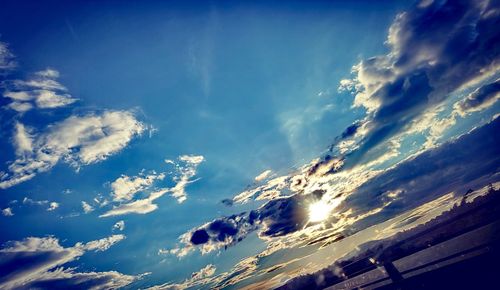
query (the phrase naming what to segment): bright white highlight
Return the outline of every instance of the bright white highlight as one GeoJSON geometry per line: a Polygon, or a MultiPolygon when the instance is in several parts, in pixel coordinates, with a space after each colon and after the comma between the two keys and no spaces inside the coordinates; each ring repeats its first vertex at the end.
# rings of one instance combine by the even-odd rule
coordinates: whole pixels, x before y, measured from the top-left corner
{"type": "Polygon", "coordinates": [[[328,218],[330,212],[332,208],[329,204],[324,201],[320,200],[320,201],[313,203],[309,205],[309,221],[312,222],[320,222],[328,218]]]}

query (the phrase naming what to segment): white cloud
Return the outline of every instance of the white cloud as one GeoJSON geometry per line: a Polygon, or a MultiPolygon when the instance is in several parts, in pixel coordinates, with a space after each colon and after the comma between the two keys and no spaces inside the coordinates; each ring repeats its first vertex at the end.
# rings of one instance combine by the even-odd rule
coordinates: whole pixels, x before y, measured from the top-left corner
{"type": "Polygon", "coordinates": [[[59,72],[56,70],[49,68],[45,69],[47,70],[37,72],[36,75],[41,76],[39,77],[50,78],[58,78],[59,76],[59,72]]]}
{"type": "Polygon", "coordinates": [[[21,113],[31,110],[33,107],[33,105],[29,103],[25,102],[22,102],[14,101],[7,105],[7,107],[21,113]]]}
{"type": "Polygon", "coordinates": [[[125,204],[119,205],[99,216],[100,217],[105,217],[123,215],[132,213],[141,214],[146,214],[151,212],[157,209],[159,207],[152,202],[159,198],[169,191],[169,189],[159,189],[161,190],[151,193],[146,199],[141,199],[125,204]]]}
{"type": "Polygon", "coordinates": [[[117,153],[127,145],[133,137],[141,134],[146,127],[135,118],[130,111],[106,111],[100,114],[91,114],[83,116],[72,116],[62,121],[49,126],[43,133],[31,136],[32,152],[27,151],[26,143],[20,143],[24,147],[19,147],[15,142],[16,152],[23,152],[25,156],[19,156],[9,167],[10,173],[4,174],[0,180],[0,188],[5,189],[32,178],[38,173],[47,171],[61,160],[78,170],[80,166],[94,163],[104,160],[111,155],[117,153]]]}
{"type": "Polygon", "coordinates": [[[91,205],[84,201],[81,202],[84,213],[86,214],[91,212],[95,210],[94,209],[91,205]]]}
{"type": "Polygon", "coordinates": [[[2,209],[2,215],[7,216],[12,216],[14,215],[12,210],[9,206],[8,208],[2,209]]]}
{"type": "Polygon", "coordinates": [[[11,103],[7,107],[22,113],[35,107],[43,109],[47,109],[63,107],[78,101],[67,93],[67,89],[54,79],[59,78],[59,72],[52,69],[47,69],[43,71],[36,72],[32,78],[28,80],[15,80],[8,83],[7,90],[3,93],[4,97],[11,99],[11,103]]]}
{"type": "Polygon", "coordinates": [[[117,222],[113,225],[112,230],[114,230],[123,231],[125,228],[125,222],[122,220],[121,220],[117,222]]]}
{"type": "Polygon", "coordinates": [[[59,207],[59,203],[55,202],[50,202],[49,207],[48,209],[47,207],[47,211],[53,211],[59,207]]]}
{"type": "Polygon", "coordinates": [[[265,170],[265,171],[261,173],[257,176],[255,177],[255,181],[258,182],[259,182],[266,179],[267,178],[271,175],[272,171],[273,170],[265,170]]]}
{"type": "Polygon", "coordinates": [[[184,289],[191,288],[197,286],[206,284],[212,280],[210,277],[214,275],[216,271],[216,267],[212,264],[208,264],[208,265],[196,272],[192,273],[190,277],[179,284],[168,283],[148,288],[150,290],[164,290],[171,289],[169,290],[178,289],[184,289]]]}
{"type": "Polygon", "coordinates": [[[190,163],[196,165],[197,165],[204,161],[204,157],[200,155],[181,155],[180,157],[179,155],[179,160],[190,163]]]}
{"type": "Polygon", "coordinates": [[[104,251],[108,249],[113,245],[118,242],[126,238],[125,237],[125,236],[121,234],[117,235],[113,235],[109,237],[89,242],[84,245],[83,248],[88,251],[104,251]]]}
{"type": "Polygon", "coordinates": [[[105,217],[122,215],[134,213],[139,214],[146,214],[156,210],[159,206],[152,202],[170,192],[172,196],[176,198],[179,204],[186,200],[187,196],[185,189],[188,184],[194,182],[191,178],[196,175],[197,166],[204,161],[204,157],[199,155],[183,155],[177,158],[185,164],[180,164],[170,160],[164,160],[168,164],[174,164],[177,175],[172,178],[176,182],[175,186],[171,188],[161,188],[148,194],[147,198],[132,200],[138,191],[146,191],[151,189],[155,181],[165,179],[165,173],[158,173],[154,172],[149,175],[143,175],[132,177],[123,175],[112,183],[113,193],[113,202],[130,201],[127,203],[116,205],[99,217],[105,217]]]}
{"type": "Polygon", "coordinates": [[[34,200],[30,198],[26,197],[25,196],[22,202],[22,203],[26,205],[45,205],[49,203],[49,201],[47,200],[34,200]]]}
{"type": "Polygon", "coordinates": [[[110,184],[113,191],[113,200],[117,202],[124,201],[128,201],[132,199],[135,193],[146,189],[152,186],[156,180],[163,180],[165,176],[163,173],[158,174],[154,173],[144,176],[135,176],[131,177],[123,175],[110,184]]]}
{"type": "Polygon", "coordinates": [[[30,288],[50,288],[51,283],[61,286],[67,285],[67,288],[79,288],[83,285],[88,285],[85,287],[94,289],[117,288],[127,285],[140,278],[140,276],[131,276],[112,271],[113,272],[94,272],[80,273],[76,272],[71,268],[66,269],[61,266],[69,262],[75,261],[87,251],[100,251],[105,250],[115,243],[123,239],[123,237],[112,236],[104,239],[89,242],[85,244],[79,242],[72,247],[65,248],[59,244],[59,240],[54,237],[46,237],[42,238],[34,237],[29,237],[19,241],[14,241],[8,242],[4,248],[0,249],[0,261],[1,269],[0,276],[5,277],[0,282],[0,289],[16,289],[21,287],[30,288]]]}
{"type": "Polygon", "coordinates": [[[22,124],[18,122],[15,123],[14,143],[16,150],[16,155],[19,156],[23,156],[32,152],[33,150],[33,142],[32,137],[29,133],[29,129],[28,129],[22,124]]]}
{"type": "Polygon", "coordinates": [[[200,155],[183,155],[179,157],[179,160],[184,162],[187,164],[184,166],[177,165],[176,167],[180,173],[180,176],[173,177],[176,184],[173,188],[170,189],[172,196],[180,203],[184,202],[187,198],[187,195],[185,189],[188,184],[194,182],[189,180],[196,175],[196,171],[199,164],[204,161],[204,157],[200,155]]]}

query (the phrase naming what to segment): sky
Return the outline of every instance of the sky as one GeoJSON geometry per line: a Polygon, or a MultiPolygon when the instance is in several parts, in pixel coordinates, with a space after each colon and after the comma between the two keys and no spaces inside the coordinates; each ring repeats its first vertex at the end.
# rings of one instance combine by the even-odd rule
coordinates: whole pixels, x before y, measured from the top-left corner
{"type": "Polygon", "coordinates": [[[6,1],[0,4],[0,256],[0,289],[54,288],[197,289],[221,288],[228,289],[276,288],[300,274],[315,272],[352,251],[358,245],[396,233],[390,230],[375,234],[374,229],[397,223],[405,216],[419,214],[414,226],[437,214],[429,208],[446,209],[470,188],[478,189],[500,180],[499,100],[500,90],[500,5],[494,0],[357,1],[6,1]]]}

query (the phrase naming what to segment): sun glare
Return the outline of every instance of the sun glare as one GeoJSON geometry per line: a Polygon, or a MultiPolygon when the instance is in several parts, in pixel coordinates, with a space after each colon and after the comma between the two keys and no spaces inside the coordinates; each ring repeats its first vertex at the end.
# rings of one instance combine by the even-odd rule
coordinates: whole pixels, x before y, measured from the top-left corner
{"type": "Polygon", "coordinates": [[[309,206],[309,221],[312,222],[320,222],[328,218],[329,214],[331,210],[331,206],[324,201],[320,200],[320,201],[313,203],[309,206]]]}

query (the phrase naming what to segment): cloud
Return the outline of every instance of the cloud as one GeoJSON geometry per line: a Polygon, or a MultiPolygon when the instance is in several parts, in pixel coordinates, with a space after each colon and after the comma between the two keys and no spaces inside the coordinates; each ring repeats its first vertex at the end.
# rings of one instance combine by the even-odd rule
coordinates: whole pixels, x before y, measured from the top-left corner
{"type": "Polygon", "coordinates": [[[15,62],[15,58],[13,54],[10,51],[7,44],[3,42],[0,42],[0,75],[4,75],[5,74],[16,67],[17,63],[15,62]]]}
{"type": "Polygon", "coordinates": [[[33,150],[33,142],[32,137],[29,132],[31,131],[30,129],[25,127],[22,123],[16,122],[15,125],[14,142],[14,146],[16,150],[16,155],[21,157],[30,154],[33,150]]]}
{"type": "MultiPolygon", "coordinates": [[[[315,224],[310,222],[308,209],[310,205],[320,200],[327,202],[330,208],[335,208],[322,225],[323,230],[332,227],[342,230],[348,229],[356,231],[380,221],[380,219],[389,219],[405,210],[415,207],[429,200],[451,192],[463,193],[469,188],[476,188],[497,180],[500,161],[500,141],[497,133],[500,129],[500,116],[489,123],[466,134],[457,139],[409,158],[395,166],[370,176],[362,177],[353,174],[346,182],[350,183],[358,179],[363,179],[347,192],[332,190],[331,183],[327,182],[325,190],[312,187],[288,197],[273,198],[255,210],[217,219],[189,231],[178,238],[182,245],[167,251],[162,251],[182,257],[197,248],[203,253],[209,252],[234,245],[242,240],[250,233],[257,230],[261,238],[266,239],[286,237],[292,234],[301,232],[311,227],[315,231],[315,224]]],[[[309,229],[307,235],[314,236],[309,229]]]]}
{"type": "Polygon", "coordinates": [[[121,220],[117,222],[113,225],[112,230],[115,231],[113,230],[123,231],[125,228],[125,222],[122,220],[121,220]]]}
{"type": "Polygon", "coordinates": [[[112,183],[113,193],[113,202],[130,201],[127,203],[121,203],[99,216],[104,217],[123,215],[132,213],[139,214],[146,214],[155,211],[159,205],[152,203],[157,199],[169,192],[180,204],[187,199],[187,195],[185,189],[188,184],[194,182],[191,178],[196,175],[196,170],[199,164],[204,161],[204,157],[197,155],[182,155],[178,157],[180,163],[170,160],[165,160],[166,164],[171,164],[175,166],[175,172],[173,178],[175,185],[170,188],[158,188],[148,194],[146,198],[133,200],[135,194],[140,191],[151,191],[154,183],[165,178],[165,174],[153,172],[152,174],[136,176],[131,178],[124,175],[112,183]]]}
{"type": "Polygon", "coordinates": [[[400,163],[396,166],[369,180],[358,188],[348,196],[337,210],[352,209],[352,216],[391,202],[379,215],[395,215],[399,212],[413,207],[427,200],[452,192],[463,194],[470,188],[476,188],[498,181],[498,175],[500,160],[500,140],[497,133],[500,129],[500,118],[497,117],[491,122],[441,146],[427,150],[400,163]]]}
{"type": "Polygon", "coordinates": [[[75,272],[73,268],[62,268],[64,264],[74,261],[84,254],[87,251],[98,251],[107,249],[111,245],[121,239],[112,237],[96,241],[92,241],[86,244],[78,243],[71,247],[66,248],[60,245],[58,239],[54,237],[46,237],[42,238],[34,237],[29,237],[19,241],[12,241],[7,243],[0,251],[0,288],[5,289],[62,288],[82,287],[90,289],[99,289],[118,288],[128,285],[140,277],[126,275],[116,272],[91,272],[81,273],[75,272]]]}
{"type": "Polygon", "coordinates": [[[6,89],[3,95],[5,98],[9,98],[12,102],[7,105],[8,108],[21,112],[25,112],[33,108],[46,109],[51,109],[66,106],[78,101],[66,92],[68,89],[55,80],[60,76],[58,71],[51,69],[45,69],[47,70],[36,72],[31,79],[25,80],[15,80],[6,82],[6,89]]]}
{"type": "Polygon", "coordinates": [[[59,162],[63,161],[78,170],[81,166],[99,162],[120,151],[136,136],[142,134],[145,128],[143,124],[137,120],[131,112],[125,111],[105,111],[99,114],[89,114],[82,116],[73,116],[47,127],[45,131],[39,134],[27,135],[23,125],[16,125],[15,150],[22,155],[9,165],[9,173],[4,173],[0,179],[0,188],[5,189],[32,178],[38,173],[47,171],[59,162]]]}
{"type": "Polygon", "coordinates": [[[290,186],[290,176],[283,176],[277,177],[267,181],[266,183],[255,188],[251,188],[244,191],[236,195],[231,202],[225,200],[225,203],[229,203],[233,202],[240,203],[245,203],[257,196],[257,198],[266,196],[267,195],[273,195],[273,197],[279,197],[282,193],[285,188],[290,186]]]}
{"type": "MultiPolygon", "coordinates": [[[[187,199],[187,195],[185,189],[188,184],[194,182],[194,181],[189,180],[196,175],[197,171],[196,171],[199,164],[204,161],[204,157],[200,155],[183,155],[179,156],[179,160],[185,163],[185,165],[176,164],[176,168],[179,174],[180,175],[173,177],[176,184],[173,188],[170,189],[172,196],[177,199],[178,203],[182,203],[187,199]]],[[[166,163],[170,163],[170,160],[166,160],[166,163]]]]}
{"type": "Polygon", "coordinates": [[[191,274],[191,277],[178,284],[170,283],[154,286],[147,289],[152,290],[178,290],[190,288],[197,286],[204,285],[211,281],[210,277],[214,275],[216,271],[216,267],[212,264],[208,264],[208,265],[198,271],[191,274]]]}
{"type": "Polygon", "coordinates": [[[157,174],[153,172],[153,173],[149,175],[129,177],[130,176],[123,175],[111,183],[112,193],[114,201],[119,202],[124,201],[128,201],[132,199],[135,193],[142,191],[151,187],[156,180],[164,180],[165,174],[163,173],[157,174]]]}
{"type": "Polygon", "coordinates": [[[164,250],[160,252],[167,252],[182,257],[196,248],[194,247],[199,247],[202,253],[207,253],[222,248],[226,248],[239,242],[245,238],[248,234],[259,229],[259,236],[263,238],[281,237],[305,228],[309,222],[308,211],[308,206],[322,198],[324,192],[319,190],[309,194],[297,194],[290,197],[273,199],[260,207],[247,213],[242,213],[216,219],[199,227],[193,229],[182,235],[179,239],[183,245],[168,251],[164,250]]]}
{"type": "Polygon", "coordinates": [[[93,207],[88,203],[84,201],[82,201],[81,204],[82,204],[82,208],[85,214],[87,214],[93,211],[94,211],[94,207],[93,207]]]}
{"type": "Polygon", "coordinates": [[[104,251],[108,249],[113,245],[118,242],[126,238],[124,237],[126,236],[119,234],[121,235],[113,235],[109,237],[98,240],[92,241],[87,243],[82,247],[87,251],[104,251]]]}
{"type": "Polygon", "coordinates": [[[55,202],[50,202],[49,207],[48,209],[47,207],[47,211],[53,211],[59,207],[59,203],[55,202]]]}
{"type": "Polygon", "coordinates": [[[106,217],[122,215],[133,213],[140,214],[146,214],[156,210],[158,206],[152,202],[159,198],[169,191],[169,189],[161,189],[151,193],[148,197],[144,199],[140,199],[129,203],[123,204],[116,206],[112,209],[101,215],[98,217],[106,217]]]}
{"type": "Polygon", "coordinates": [[[22,199],[22,204],[25,205],[33,205],[44,206],[48,205],[47,211],[53,211],[59,207],[59,203],[55,202],[51,202],[47,200],[34,200],[30,198],[24,197],[23,201],[22,199]]]}
{"type": "Polygon", "coordinates": [[[2,209],[2,215],[9,217],[7,216],[12,216],[14,215],[12,209],[9,207],[2,209]]]}
{"type": "Polygon", "coordinates": [[[483,86],[477,89],[466,97],[466,98],[456,103],[454,107],[457,112],[462,116],[464,116],[472,112],[480,111],[493,105],[500,97],[500,79],[493,82],[483,86]]]}
{"type": "Polygon", "coordinates": [[[500,32],[494,28],[498,17],[486,17],[496,8],[494,3],[489,1],[435,1],[428,5],[416,6],[411,10],[398,15],[389,30],[387,43],[390,49],[389,54],[376,56],[362,61],[353,68],[356,93],[354,103],[354,107],[363,107],[368,111],[365,120],[366,128],[359,146],[346,160],[346,167],[350,168],[360,162],[367,153],[387,140],[405,131],[410,123],[427,111],[439,105],[452,93],[474,85],[497,73],[500,65],[496,44],[500,36],[500,32]]]}
{"type": "Polygon", "coordinates": [[[255,181],[258,182],[262,181],[269,177],[272,173],[272,170],[266,170],[264,171],[257,176],[255,177],[255,181]]]}
{"type": "Polygon", "coordinates": [[[45,205],[49,203],[49,201],[47,200],[34,200],[30,198],[26,197],[24,197],[22,201],[23,204],[26,205],[45,205]]]}

